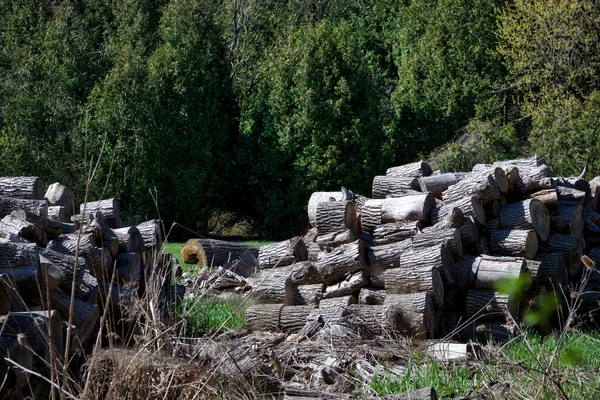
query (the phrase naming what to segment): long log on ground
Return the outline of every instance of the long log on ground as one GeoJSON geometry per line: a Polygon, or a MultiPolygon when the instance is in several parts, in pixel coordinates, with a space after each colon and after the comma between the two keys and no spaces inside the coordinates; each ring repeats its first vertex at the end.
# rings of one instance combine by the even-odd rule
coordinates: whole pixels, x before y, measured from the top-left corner
{"type": "Polygon", "coordinates": [[[455,228],[441,228],[433,227],[424,229],[422,233],[416,235],[411,238],[413,248],[418,249],[416,248],[430,247],[439,244],[443,245],[457,258],[462,256],[463,252],[461,235],[459,230],[455,228]]]}
{"type": "Polygon", "coordinates": [[[352,243],[343,245],[331,250],[330,252],[320,252],[318,256],[317,267],[318,272],[322,275],[323,279],[327,284],[331,284],[348,274],[355,272],[361,269],[365,266],[365,251],[364,242],[358,240],[352,243]]]}
{"type": "Polygon", "coordinates": [[[297,333],[306,325],[308,317],[314,308],[308,305],[306,306],[299,305],[297,306],[285,306],[280,310],[279,317],[279,326],[282,331],[289,333],[297,333]]]}
{"type": "Polygon", "coordinates": [[[354,242],[356,239],[355,231],[350,229],[343,230],[327,234],[316,237],[316,242],[320,249],[328,251],[332,248],[338,247],[343,244],[354,242]]]}
{"type": "Polygon", "coordinates": [[[541,264],[536,264],[526,261],[527,267],[531,273],[534,285],[543,285],[550,290],[559,290],[560,287],[566,287],[569,281],[569,275],[564,256],[560,253],[538,252],[535,260],[541,264]]]}
{"type": "Polygon", "coordinates": [[[574,278],[578,277],[581,272],[581,257],[583,254],[583,248],[580,240],[570,236],[552,233],[549,238],[546,246],[549,252],[556,252],[562,254],[565,258],[570,277],[574,278]]]}
{"type": "Polygon", "coordinates": [[[413,337],[415,339],[420,340],[437,337],[437,330],[434,313],[435,313],[433,302],[429,294],[423,293],[415,293],[411,294],[387,294],[383,305],[392,305],[400,310],[401,316],[397,332],[405,336],[413,337]]]}
{"type": "Polygon", "coordinates": [[[391,243],[372,247],[367,253],[370,266],[374,269],[378,270],[400,267],[400,255],[405,251],[409,250],[412,246],[411,240],[403,240],[405,241],[391,243]]]}
{"type": "Polygon", "coordinates": [[[458,179],[455,174],[451,173],[444,173],[446,174],[433,175],[426,177],[419,178],[418,182],[421,191],[425,193],[429,192],[437,198],[441,199],[442,195],[442,192],[458,182],[458,179]]]}
{"type": "Polygon", "coordinates": [[[259,247],[257,260],[261,268],[265,268],[282,267],[290,265],[296,262],[306,261],[308,258],[308,251],[300,236],[298,236],[281,242],[259,247]]]}
{"type": "Polygon", "coordinates": [[[476,276],[481,258],[468,254],[464,254],[455,264],[455,282],[458,288],[464,291],[466,291],[471,287],[476,276]]]}
{"type": "Polygon", "coordinates": [[[419,191],[419,181],[414,177],[396,177],[384,175],[385,176],[374,176],[372,187],[372,199],[383,199],[387,197],[397,197],[404,196],[408,194],[414,194],[415,191],[419,191]]]}
{"type": "Polygon", "coordinates": [[[404,220],[416,220],[428,223],[430,218],[431,210],[435,208],[435,199],[432,194],[427,194],[401,197],[399,198],[388,198],[384,200],[381,209],[381,223],[393,223],[404,220]]]}
{"type": "Polygon", "coordinates": [[[424,247],[412,248],[402,253],[400,257],[400,267],[406,270],[413,268],[424,268],[433,267],[437,269],[446,285],[454,285],[454,261],[451,252],[442,244],[436,244],[429,247],[424,247]]]}
{"type": "Polygon", "coordinates": [[[422,221],[399,221],[399,222],[383,224],[376,227],[373,232],[374,245],[382,245],[401,241],[416,235],[420,232],[423,226],[422,221]]]}
{"type": "Polygon", "coordinates": [[[9,197],[25,199],[34,199],[39,200],[44,199],[44,189],[42,184],[38,177],[0,177],[0,196],[5,197],[9,197]]]}
{"type": "Polygon", "coordinates": [[[281,304],[262,304],[260,305],[255,305],[249,306],[246,310],[245,326],[248,332],[263,331],[277,332],[280,331],[279,323],[281,311],[284,306],[281,304]]]}
{"type": "Polygon", "coordinates": [[[120,228],[112,230],[115,234],[119,244],[119,252],[143,252],[145,248],[144,241],[141,234],[139,230],[136,226],[132,226],[128,227],[120,228]]]}
{"type": "Polygon", "coordinates": [[[63,345],[62,322],[60,315],[56,310],[47,311],[12,312],[5,316],[0,316],[0,322],[3,326],[2,335],[9,337],[16,337],[20,334],[24,334],[28,345],[36,355],[49,362],[50,355],[49,348],[50,344],[49,337],[49,328],[52,332],[52,344],[55,354],[62,354],[63,345]]]}
{"type": "Polygon", "coordinates": [[[76,257],[54,251],[49,249],[45,249],[42,255],[46,258],[62,271],[64,275],[64,279],[60,286],[65,292],[70,293],[75,267],[77,263],[76,298],[87,301],[95,297],[98,287],[98,280],[88,272],[89,268],[84,257],[79,257],[77,260],[76,257]]]}
{"type": "Polygon", "coordinates": [[[367,328],[369,332],[375,335],[394,335],[394,332],[399,332],[403,329],[402,322],[402,317],[400,309],[393,305],[373,305],[353,304],[348,306],[348,312],[341,320],[349,325],[367,328]]]}
{"type": "Polygon", "coordinates": [[[0,238],[0,268],[13,268],[23,266],[32,266],[39,267],[39,257],[37,245],[24,242],[18,242],[0,238]]]}
{"type": "Polygon", "coordinates": [[[377,226],[382,224],[381,216],[382,214],[382,209],[385,199],[371,199],[366,201],[361,210],[361,223],[363,230],[368,232],[372,232],[377,226]]]}
{"type": "Polygon", "coordinates": [[[466,315],[468,319],[474,317],[488,321],[506,321],[506,313],[510,313],[513,319],[518,320],[520,307],[519,302],[516,298],[509,295],[491,290],[485,290],[471,289],[467,295],[466,300],[466,315]]]}
{"type": "MultiPolygon", "coordinates": [[[[474,196],[480,199],[484,203],[500,198],[500,192],[493,175],[486,173],[472,173],[466,178],[451,186],[442,194],[442,198],[445,203],[454,203],[466,197],[474,196]]],[[[502,169],[498,168],[501,174],[503,175],[502,169]]]]}
{"type": "Polygon", "coordinates": [[[527,230],[514,229],[510,230],[496,230],[491,232],[490,241],[490,249],[494,255],[503,256],[511,256],[524,257],[528,259],[534,259],[538,249],[538,243],[537,236],[534,230],[527,230]]]}
{"type": "Polygon", "coordinates": [[[530,199],[520,202],[511,204],[504,207],[500,210],[500,223],[502,229],[534,229],[542,241],[546,241],[550,233],[550,217],[548,211],[542,202],[536,199],[530,199]]]}
{"type": "Polygon", "coordinates": [[[121,228],[121,219],[119,207],[117,200],[113,198],[111,199],[107,199],[85,203],[80,204],[79,213],[84,213],[84,209],[86,214],[92,214],[98,211],[102,212],[107,222],[111,228],[121,228]]]}
{"type": "Polygon", "coordinates": [[[290,278],[280,277],[271,277],[273,278],[259,280],[256,278],[248,278],[249,284],[252,290],[250,295],[254,299],[256,304],[280,304],[291,305],[293,302],[293,285],[290,278]]]}
{"type": "Polygon", "coordinates": [[[366,283],[363,271],[359,271],[350,275],[345,279],[332,285],[326,287],[322,294],[324,299],[336,297],[341,297],[349,295],[356,295],[360,290],[360,289],[366,285],[366,283]]]}
{"type": "Polygon", "coordinates": [[[307,209],[309,221],[312,227],[316,227],[316,222],[317,206],[322,202],[338,201],[342,201],[344,197],[343,193],[340,191],[335,192],[314,192],[311,196],[309,200],[307,209]]]}
{"type": "Polygon", "coordinates": [[[473,282],[473,287],[477,289],[495,289],[498,283],[507,280],[520,280],[524,286],[523,289],[526,290],[531,286],[531,278],[529,273],[526,269],[526,263],[524,258],[520,257],[501,257],[482,255],[479,262],[476,276],[473,282]]]}
{"type": "MultiPolygon", "coordinates": [[[[76,338],[75,343],[80,347],[85,349],[95,338],[96,329],[99,321],[99,308],[97,304],[83,301],[78,299],[74,299],[73,318],[73,323],[76,328],[75,332],[76,338]]],[[[50,292],[50,303],[52,307],[58,311],[63,319],[67,321],[69,317],[71,299],[62,290],[58,289],[50,292]]]]}
{"type": "Polygon", "coordinates": [[[579,239],[582,237],[584,226],[584,219],[583,215],[584,209],[582,205],[577,203],[574,204],[569,202],[561,201],[560,200],[558,209],[555,213],[551,215],[551,228],[554,233],[558,233],[567,234],[579,239]]]}
{"type": "Polygon", "coordinates": [[[405,294],[423,292],[430,293],[438,306],[443,307],[444,297],[444,285],[438,269],[434,267],[426,267],[422,266],[413,268],[399,268],[389,269],[384,272],[386,295],[391,294],[405,294]]]}
{"type": "Polygon", "coordinates": [[[292,305],[303,305],[318,306],[323,297],[324,285],[323,283],[316,283],[318,284],[302,285],[293,285],[292,290],[293,294],[292,305]]]}
{"type": "Polygon", "coordinates": [[[504,169],[494,166],[486,164],[477,164],[473,167],[472,171],[477,174],[483,174],[492,176],[500,192],[505,194],[509,192],[510,185],[504,169]]]}
{"type": "Polygon", "coordinates": [[[293,285],[299,285],[322,284],[324,283],[323,279],[317,270],[315,262],[303,261],[305,262],[299,262],[286,267],[271,269],[259,270],[254,273],[252,277],[260,281],[263,280],[266,282],[273,279],[285,279],[290,278],[293,285]]]}
{"type": "Polygon", "coordinates": [[[452,213],[454,208],[460,209],[464,217],[471,216],[480,224],[484,224],[486,219],[485,210],[479,198],[472,196],[466,196],[453,203],[447,203],[432,210],[431,217],[431,222],[434,224],[438,224],[445,220],[452,213]]]}
{"type": "Polygon", "coordinates": [[[203,239],[190,239],[184,246],[181,251],[185,263],[190,264],[197,264],[203,266],[211,266],[215,267],[224,265],[236,259],[245,252],[250,251],[258,259],[259,248],[254,246],[212,239],[203,239]]]}
{"type": "Polygon", "coordinates": [[[44,196],[44,198],[48,199],[50,206],[59,206],[65,207],[66,211],[70,214],[72,210],[73,206],[73,202],[75,197],[73,192],[65,186],[59,183],[60,182],[56,182],[49,185],[44,196]]]}
{"type": "Polygon", "coordinates": [[[40,216],[47,217],[48,215],[48,203],[46,199],[41,200],[25,199],[16,198],[8,197],[0,197],[0,218],[10,214],[13,211],[21,209],[32,213],[40,216]]]}
{"type": "Polygon", "coordinates": [[[387,169],[386,174],[388,176],[407,177],[411,177],[416,178],[430,176],[433,172],[430,166],[427,162],[423,161],[419,161],[417,162],[411,163],[399,166],[392,167],[387,169]]]}
{"type": "Polygon", "coordinates": [[[386,296],[386,292],[384,289],[380,289],[368,287],[362,287],[359,293],[358,300],[358,304],[381,305],[384,303],[386,296]]]}
{"type": "Polygon", "coordinates": [[[497,343],[506,343],[513,337],[514,331],[514,326],[501,322],[476,321],[467,325],[460,330],[460,336],[462,340],[467,341],[471,340],[476,342],[485,343],[489,341],[497,343]]]}

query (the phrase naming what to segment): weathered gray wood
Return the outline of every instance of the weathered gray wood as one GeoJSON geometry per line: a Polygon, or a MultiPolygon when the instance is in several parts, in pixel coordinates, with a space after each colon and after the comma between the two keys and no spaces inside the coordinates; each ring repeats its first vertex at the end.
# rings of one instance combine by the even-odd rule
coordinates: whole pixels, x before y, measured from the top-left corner
{"type": "Polygon", "coordinates": [[[316,237],[316,242],[321,249],[329,251],[332,247],[333,248],[337,247],[343,244],[354,242],[356,239],[355,233],[351,228],[327,234],[316,237]]]}
{"type": "Polygon", "coordinates": [[[383,175],[385,176],[374,176],[372,187],[372,199],[383,199],[387,197],[399,197],[407,195],[413,195],[417,191],[419,191],[419,181],[414,177],[398,177],[383,175]]]}
{"type": "Polygon", "coordinates": [[[428,193],[420,195],[408,196],[397,198],[388,198],[383,201],[381,208],[381,223],[392,223],[404,220],[416,220],[428,223],[429,221],[431,210],[436,206],[434,196],[428,193]]]}
{"type": "Polygon", "coordinates": [[[437,328],[435,318],[434,304],[429,294],[425,293],[413,293],[411,294],[387,294],[385,298],[384,305],[392,305],[400,310],[401,314],[400,321],[397,327],[397,332],[405,336],[408,336],[418,340],[437,337],[437,328]]]}
{"type": "Polygon", "coordinates": [[[378,289],[385,289],[385,270],[370,270],[369,275],[368,286],[378,289]]]}
{"type": "Polygon", "coordinates": [[[70,214],[72,210],[73,206],[73,202],[75,197],[73,192],[65,186],[59,183],[60,182],[56,182],[49,185],[44,196],[48,200],[50,205],[53,206],[65,207],[65,210],[70,214]]]}
{"type": "Polygon", "coordinates": [[[352,295],[345,296],[337,297],[333,297],[326,299],[322,299],[319,304],[319,309],[346,309],[349,305],[353,304],[357,304],[357,300],[356,296],[352,295]]]}
{"type": "Polygon", "coordinates": [[[443,308],[444,296],[444,286],[438,269],[434,267],[420,266],[411,268],[399,268],[389,269],[384,272],[384,276],[386,293],[386,297],[390,294],[404,294],[424,292],[431,294],[437,305],[443,308]]]}
{"type": "Polygon", "coordinates": [[[558,209],[551,215],[551,228],[554,233],[561,233],[570,235],[577,239],[581,239],[584,228],[584,220],[583,213],[584,209],[582,204],[560,201],[558,209]]]}
{"type": "Polygon", "coordinates": [[[499,218],[500,206],[501,208],[500,203],[498,200],[494,200],[484,205],[484,209],[486,214],[486,219],[493,218],[499,218]]]}
{"type": "MultiPolygon", "coordinates": [[[[465,197],[469,197],[474,196],[480,199],[484,203],[500,198],[500,192],[493,175],[486,172],[482,173],[478,172],[471,174],[454,185],[450,186],[447,190],[442,193],[442,198],[445,203],[452,203],[461,200],[465,197]]],[[[499,173],[503,175],[503,171],[499,173]]]]}
{"type": "Polygon", "coordinates": [[[281,304],[262,304],[258,305],[249,306],[246,310],[245,326],[248,332],[265,331],[277,332],[280,331],[280,327],[279,322],[281,311],[284,306],[281,304]]]}
{"type": "Polygon", "coordinates": [[[314,307],[310,306],[295,305],[293,306],[285,306],[280,310],[279,317],[279,324],[280,329],[284,332],[291,333],[297,333],[306,325],[308,318],[314,307]]]}
{"type": "Polygon", "coordinates": [[[0,238],[0,268],[14,268],[24,266],[32,266],[39,267],[39,256],[37,246],[33,244],[8,240],[0,238]]]}
{"type": "Polygon", "coordinates": [[[405,269],[418,268],[427,268],[432,267],[438,270],[445,285],[454,285],[454,261],[451,253],[444,244],[436,244],[429,247],[414,247],[403,252],[400,257],[400,267],[405,269]]]}
{"type": "Polygon", "coordinates": [[[3,217],[7,215],[16,210],[24,210],[40,216],[47,217],[48,215],[48,201],[45,199],[40,200],[34,199],[26,199],[7,197],[0,197],[0,217],[3,217]]]}
{"type": "Polygon", "coordinates": [[[131,227],[118,228],[113,230],[114,234],[115,234],[119,244],[119,252],[143,252],[145,248],[144,241],[139,230],[136,226],[129,226],[131,227]]]}
{"type": "Polygon", "coordinates": [[[429,192],[433,194],[437,198],[441,199],[442,195],[442,192],[446,190],[450,186],[457,183],[458,179],[455,174],[451,173],[444,173],[446,174],[433,175],[426,177],[419,178],[418,182],[421,191],[425,193],[429,192]]]}
{"type": "Polygon", "coordinates": [[[570,277],[577,277],[581,271],[581,257],[583,254],[583,248],[580,240],[571,236],[552,233],[549,237],[546,247],[549,252],[556,252],[561,254],[565,257],[570,277]]]}
{"type": "Polygon", "coordinates": [[[353,304],[348,306],[347,313],[343,316],[342,321],[350,325],[368,329],[368,331],[374,335],[388,335],[393,337],[395,332],[399,332],[403,329],[401,312],[398,307],[391,305],[373,305],[353,304]]]}
{"type": "Polygon", "coordinates": [[[507,177],[505,171],[501,168],[492,165],[486,164],[477,164],[473,167],[472,171],[477,174],[484,174],[492,176],[500,192],[505,194],[508,193],[510,185],[507,177]]]}
{"type": "MultiPolygon", "coordinates": [[[[318,257],[321,252],[320,246],[315,242],[313,242],[308,245],[308,261],[311,262],[315,263],[318,261],[318,257]]],[[[328,252],[332,249],[327,249],[328,252]]]]}
{"type": "Polygon", "coordinates": [[[505,321],[507,311],[516,320],[518,320],[520,307],[518,299],[509,295],[491,290],[486,290],[472,289],[467,293],[466,304],[466,314],[467,318],[476,317],[488,321],[505,321]]]}
{"type": "Polygon", "coordinates": [[[421,177],[430,176],[433,172],[430,166],[427,162],[423,161],[416,162],[398,166],[392,167],[387,169],[386,174],[387,176],[408,177],[412,177],[417,178],[421,177]]]}
{"type": "Polygon", "coordinates": [[[324,299],[336,297],[341,297],[351,295],[356,295],[360,290],[360,289],[366,285],[366,283],[363,271],[359,271],[350,275],[343,280],[331,285],[327,286],[323,292],[323,297],[324,299]]]}
{"type": "Polygon", "coordinates": [[[17,214],[19,212],[23,213],[23,210],[18,210],[4,217],[0,222],[0,235],[4,238],[8,238],[9,235],[13,235],[18,236],[28,241],[33,242],[37,241],[37,233],[36,226],[23,218],[19,218],[17,214]]]}
{"type": "Polygon", "coordinates": [[[446,203],[440,207],[433,209],[431,215],[431,221],[433,224],[437,224],[447,218],[449,214],[451,214],[454,208],[459,208],[465,217],[472,216],[478,224],[485,224],[486,217],[484,208],[479,198],[474,196],[469,196],[465,195],[464,197],[459,199],[453,203],[446,203]]]}
{"type": "Polygon", "coordinates": [[[375,246],[372,246],[370,250],[367,253],[370,266],[374,269],[387,269],[400,267],[400,255],[412,247],[412,243],[409,239],[404,241],[375,246]]]}
{"type": "Polygon", "coordinates": [[[253,276],[253,277],[260,281],[265,280],[265,282],[272,280],[285,279],[290,278],[293,285],[299,285],[320,284],[324,283],[322,276],[318,272],[315,262],[305,261],[292,264],[292,265],[280,268],[257,270],[253,276]]]}
{"type": "Polygon", "coordinates": [[[369,287],[362,287],[359,293],[358,300],[358,304],[381,305],[384,303],[386,296],[386,292],[384,289],[380,289],[369,287]]]}
{"type": "Polygon", "coordinates": [[[473,255],[467,254],[463,254],[463,256],[456,262],[455,267],[455,282],[458,288],[466,292],[471,286],[477,274],[478,269],[481,258],[473,255]]]}
{"type": "Polygon", "coordinates": [[[153,249],[160,250],[162,246],[164,240],[164,236],[162,232],[161,224],[160,220],[153,219],[139,224],[136,226],[141,234],[145,247],[147,251],[153,249]]]}
{"type": "Polygon", "coordinates": [[[493,290],[499,282],[510,279],[522,281],[524,290],[527,290],[531,285],[531,278],[529,273],[526,269],[525,259],[521,257],[501,257],[482,255],[479,262],[476,276],[472,286],[477,289],[488,289],[493,290]]]}
{"type": "Polygon", "coordinates": [[[318,254],[317,269],[322,276],[325,283],[332,284],[341,278],[346,275],[362,269],[365,264],[365,246],[362,241],[358,240],[357,241],[337,247],[329,252],[321,252],[318,254]]]}
{"type": "Polygon", "coordinates": [[[490,233],[493,231],[500,230],[500,222],[499,218],[488,218],[486,221],[486,230],[490,233]]]}
{"type": "Polygon", "coordinates": [[[292,301],[293,305],[303,305],[318,306],[323,297],[323,293],[325,285],[322,283],[316,283],[318,284],[300,285],[294,285],[292,289],[293,295],[292,301]]]}
{"type": "Polygon", "coordinates": [[[322,202],[337,201],[343,201],[343,194],[340,190],[336,192],[314,192],[311,196],[309,200],[307,209],[308,211],[308,216],[311,226],[316,227],[316,218],[317,208],[318,204],[322,202]]]}
{"type": "Polygon", "coordinates": [[[353,203],[349,201],[337,201],[333,202],[322,202],[317,205],[316,221],[317,235],[324,235],[346,229],[356,231],[356,211],[353,203]]]}
{"type": "Polygon", "coordinates": [[[553,189],[553,180],[551,177],[555,175],[547,165],[541,165],[537,167],[519,167],[520,175],[520,179],[517,183],[517,186],[522,193],[530,193],[545,189],[553,189]]]}
{"type": "Polygon", "coordinates": [[[292,280],[289,278],[273,276],[268,279],[247,278],[249,284],[251,288],[250,294],[256,304],[280,304],[291,305],[293,302],[293,287],[292,280]]]}
{"type": "Polygon", "coordinates": [[[44,189],[42,184],[38,177],[0,177],[0,197],[9,197],[25,199],[34,199],[39,200],[44,199],[44,189]]]}
{"type": "Polygon", "coordinates": [[[490,249],[494,255],[503,256],[511,256],[524,257],[528,259],[534,259],[538,249],[538,243],[537,236],[534,230],[527,230],[514,229],[510,230],[496,230],[491,232],[490,239],[490,249]]]}
{"type": "Polygon", "coordinates": [[[528,199],[521,202],[510,204],[504,207],[500,211],[500,223],[502,229],[534,229],[542,241],[546,241],[550,232],[550,217],[548,211],[542,202],[536,199],[528,199]]]}
{"type": "Polygon", "coordinates": [[[381,216],[382,212],[382,207],[385,199],[368,199],[363,205],[361,209],[361,215],[360,219],[363,230],[368,232],[372,232],[377,226],[382,224],[381,216]]]}
{"type": "Polygon", "coordinates": [[[412,247],[416,249],[418,248],[429,247],[439,244],[444,245],[456,258],[461,257],[463,253],[462,240],[461,235],[459,230],[455,228],[444,228],[432,227],[424,229],[421,233],[414,236],[410,239],[412,242],[412,247]]]}
{"type": "Polygon", "coordinates": [[[308,251],[300,236],[298,236],[284,241],[260,247],[258,251],[258,255],[257,259],[261,268],[266,268],[283,267],[297,262],[306,261],[308,258],[308,251]]]}
{"type": "Polygon", "coordinates": [[[211,239],[190,239],[184,246],[181,251],[185,263],[192,264],[197,264],[203,266],[211,266],[215,267],[224,265],[236,259],[246,251],[250,251],[254,256],[258,258],[259,248],[243,244],[211,239]]]}
{"type": "Polygon", "coordinates": [[[535,155],[527,158],[522,158],[509,160],[497,161],[492,164],[501,167],[511,166],[515,166],[518,168],[528,169],[537,167],[547,165],[546,161],[543,157],[535,155]]]}
{"type": "Polygon", "coordinates": [[[531,263],[527,260],[527,266],[532,275],[533,283],[539,285],[543,285],[550,290],[560,290],[560,287],[565,287],[569,281],[569,274],[564,256],[560,253],[542,252],[538,252],[535,260],[541,263],[539,265],[531,263]]]}
{"type": "Polygon", "coordinates": [[[119,207],[116,199],[112,198],[113,199],[108,199],[90,202],[81,204],[80,207],[79,212],[83,214],[85,209],[85,214],[92,214],[98,211],[102,212],[108,224],[111,228],[121,228],[121,219],[119,207]]]}
{"type": "Polygon", "coordinates": [[[76,255],[78,247],[80,254],[89,252],[95,248],[95,241],[92,234],[83,234],[83,231],[70,234],[62,235],[58,238],[49,242],[45,248],[65,254],[76,255]]]}
{"type": "Polygon", "coordinates": [[[420,232],[423,226],[422,221],[399,221],[399,222],[383,224],[376,227],[373,232],[374,245],[382,245],[401,241],[416,235],[420,232]]]}
{"type": "Polygon", "coordinates": [[[46,258],[63,272],[64,278],[60,286],[62,290],[67,293],[71,293],[71,287],[76,264],[77,266],[76,292],[76,298],[86,301],[90,300],[95,296],[98,286],[98,280],[89,271],[89,267],[84,257],[80,257],[77,259],[73,256],[57,252],[49,249],[45,249],[42,254],[46,258]]]}
{"type": "Polygon", "coordinates": [[[66,206],[49,206],[48,209],[48,218],[57,221],[70,223],[71,221],[71,214],[67,208],[66,206]]]}

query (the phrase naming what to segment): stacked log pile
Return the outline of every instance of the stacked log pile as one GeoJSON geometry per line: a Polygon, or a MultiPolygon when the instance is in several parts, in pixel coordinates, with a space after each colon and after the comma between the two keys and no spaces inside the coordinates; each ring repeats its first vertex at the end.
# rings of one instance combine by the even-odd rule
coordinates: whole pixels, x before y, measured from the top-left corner
{"type": "Polygon", "coordinates": [[[73,216],[74,197],[72,191],[59,183],[51,184],[45,194],[41,182],[35,177],[0,178],[0,318],[3,328],[0,334],[0,347],[4,355],[0,361],[0,368],[4,369],[6,379],[1,391],[12,390],[43,390],[44,381],[34,376],[25,377],[21,369],[4,360],[6,356],[23,367],[45,376],[48,372],[47,363],[50,359],[59,360],[64,358],[65,344],[69,343],[71,354],[89,351],[96,338],[103,308],[109,305],[110,311],[105,314],[115,324],[125,317],[122,313],[124,302],[131,301],[137,290],[143,287],[143,277],[150,264],[147,254],[161,246],[158,221],[149,221],[138,226],[122,227],[117,201],[112,198],[80,205],[81,214],[73,216]],[[110,291],[111,296],[109,304],[106,297],[110,291]],[[72,329],[66,330],[69,321],[72,329]]]}

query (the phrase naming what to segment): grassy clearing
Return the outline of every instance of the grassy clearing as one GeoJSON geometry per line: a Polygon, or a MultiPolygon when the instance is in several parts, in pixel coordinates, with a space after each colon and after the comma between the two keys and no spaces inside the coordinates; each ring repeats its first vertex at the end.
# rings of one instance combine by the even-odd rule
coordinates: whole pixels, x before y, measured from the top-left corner
{"type": "Polygon", "coordinates": [[[178,317],[184,322],[182,326],[182,332],[184,336],[193,337],[197,337],[209,334],[220,333],[229,330],[243,329],[245,321],[245,313],[247,306],[239,302],[206,300],[193,297],[187,297],[183,305],[177,311],[178,317]]]}

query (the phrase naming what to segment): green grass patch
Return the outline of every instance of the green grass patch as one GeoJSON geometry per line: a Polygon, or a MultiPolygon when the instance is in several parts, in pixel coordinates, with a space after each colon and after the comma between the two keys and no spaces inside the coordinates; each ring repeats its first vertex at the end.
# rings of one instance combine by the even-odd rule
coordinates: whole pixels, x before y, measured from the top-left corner
{"type": "Polygon", "coordinates": [[[245,313],[247,305],[240,302],[224,301],[206,300],[195,297],[188,297],[182,306],[178,307],[177,312],[178,317],[182,322],[183,335],[190,337],[197,337],[205,335],[243,328],[245,323],[245,313]]]}

